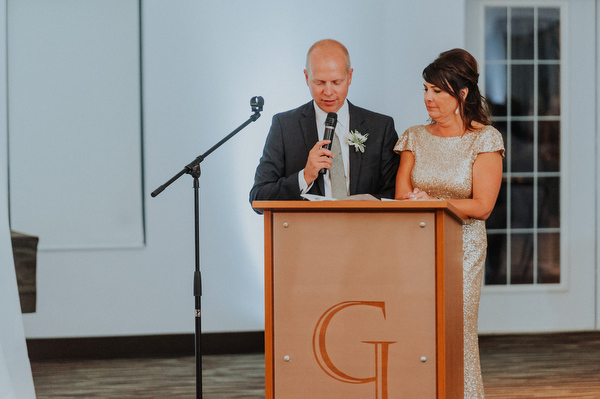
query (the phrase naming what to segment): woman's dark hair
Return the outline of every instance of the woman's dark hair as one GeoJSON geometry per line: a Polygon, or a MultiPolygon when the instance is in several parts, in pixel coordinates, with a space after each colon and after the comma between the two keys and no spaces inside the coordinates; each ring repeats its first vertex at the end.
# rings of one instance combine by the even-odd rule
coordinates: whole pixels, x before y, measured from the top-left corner
{"type": "Polygon", "coordinates": [[[436,86],[451,95],[458,100],[460,114],[466,129],[472,128],[472,122],[478,122],[485,125],[491,125],[491,116],[486,99],[481,94],[478,85],[478,78],[479,78],[477,61],[470,53],[462,49],[457,48],[441,53],[438,58],[425,68],[422,75],[425,81],[436,86]],[[464,101],[460,95],[460,91],[465,88],[468,88],[468,93],[464,101]]]}

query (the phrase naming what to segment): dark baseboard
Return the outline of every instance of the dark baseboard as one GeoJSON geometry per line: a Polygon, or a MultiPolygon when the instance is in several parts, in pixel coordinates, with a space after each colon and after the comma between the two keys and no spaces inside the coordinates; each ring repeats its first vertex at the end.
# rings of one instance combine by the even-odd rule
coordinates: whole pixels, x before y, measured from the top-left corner
{"type": "MultiPolygon", "coordinates": [[[[73,338],[27,339],[27,345],[30,361],[42,360],[75,358],[88,359],[97,359],[143,357],[184,356],[195,356],[195,334],[174,334],[172,335],[157,335],[135,336],[73,338]]],[[[201,355],[233,354],[248,353],[264,353],[264,331],[252,332],[206,333],[201,335],[201,355]]]]}

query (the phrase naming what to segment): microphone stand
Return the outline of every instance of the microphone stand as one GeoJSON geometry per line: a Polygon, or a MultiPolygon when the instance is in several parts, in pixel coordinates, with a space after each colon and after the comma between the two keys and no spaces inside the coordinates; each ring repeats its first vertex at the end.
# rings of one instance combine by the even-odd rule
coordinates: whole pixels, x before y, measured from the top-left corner
{"type": "Polygon", "coordinates": [[[264,101],[261,96],[251,98],[250,103],[253,113],[249,119],[203,154],[187,165],[178,173],[164,184],[151,193],[151,197],[155,197],[176,180],[184,174],[190,174],[193,178],[195,226],[195,268],[193,284],[193,291],[195,299],[195,348],[196,370],[196,398],[202,398],[202,361],[201,338],[201,306],[202,284],[200,268],[200,253],[199,190],[200,164],[206,157],[240,131],[252,122],[256,121],[259,117],[264,105],[264,101]]]}

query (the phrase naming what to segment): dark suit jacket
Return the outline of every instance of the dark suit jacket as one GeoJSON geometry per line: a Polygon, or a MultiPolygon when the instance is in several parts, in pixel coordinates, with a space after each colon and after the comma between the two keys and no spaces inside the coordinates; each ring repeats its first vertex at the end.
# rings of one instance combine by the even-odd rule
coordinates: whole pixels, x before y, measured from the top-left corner
{"type": "MultiPolygon", "coordinates": [[[[298,178],[298,174],[305,166],[310,151],[318,140],[315,112],[313,102],[310,102],[293,110],[274,115],[263,153],[256,171],[254,184],[250,192],[250,202],[257,200],[301,200],[298,178]]],[[[393,118],[357,107],[349,103],[350,131],[356,130],[362,134],[368,134],[364,153],[355,151],[353,146],[349,148],[350,174],[349,194],[371,194],[379,198],[394,198],[396,172],[399,164],[399,156],[392,150],[398,139],[393,118]]],[[[311,194],[324,195],[323,175],[320,175],[309,190],[311,194]]]]}

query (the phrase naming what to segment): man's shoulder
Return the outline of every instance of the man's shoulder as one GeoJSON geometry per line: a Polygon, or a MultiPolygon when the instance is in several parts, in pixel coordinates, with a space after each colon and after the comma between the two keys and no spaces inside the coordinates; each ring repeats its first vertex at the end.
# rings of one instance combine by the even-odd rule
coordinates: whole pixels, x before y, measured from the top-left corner
{"type": "Polygon", "coordinates": [[[289,119],[287,118],[296,119],[308,115],[312,112],[314,115],[314,108],[313,103],[314,102],[310,101],[302,105],[294,109],[293,109],[275,114],[274,117],[282,119],[289,119]]]}

